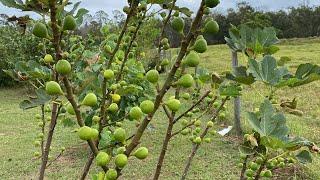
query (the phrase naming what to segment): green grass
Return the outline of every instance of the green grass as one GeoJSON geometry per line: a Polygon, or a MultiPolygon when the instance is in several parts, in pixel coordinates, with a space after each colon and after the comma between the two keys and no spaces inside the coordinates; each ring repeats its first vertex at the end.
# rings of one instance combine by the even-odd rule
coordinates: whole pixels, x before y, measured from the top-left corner
{"type": "MultiPolygon", "coordinates": [[[[19,89],[0,89],[0,95],[1,99],[0,108],[0,175],[1,179],[36,179],[40,161],[41,160],[33,158],[33,153],[38,150],[33,146],[33,142],[40,130],[34,117],[39,109],[34,109],[26,111],[19,110],[19,103],[22,99],[26,98],[28,94],[23,88],[19,89]]],[[[229,137],[223,138],[216,136],[211,144],[205,144],[201,147],[192,164],[191,170],[188,176],[189,179],[238,179],[239,169],[235,166],[238,162],[238,157],[237,144],[229,137]]],[[[64,154],[47,169],[46,174],[47,179],[77,179],[86,161],[86,157],[88,150],[85,144],[79,140],[76,134],[71,131],[76,127],[64,127],[59,120],[53,142],[53,148],[51,153],[54,158],[57,155],[61,146],[65,146],[66,150],[64,154]]],[[[291,99],[297,96],[299,109],[303,111],[305,115],[303,117],[287,116],[287,120],[293,134],[301,135],[317,143],[320,141],[319,96],[320,82],[315,82],[308,85],[294,89],[285,88],[277,93],[277,98],[280,99],[285,97],[291,99]]],[[[144,161],[140,161],[130,158],[130,162],[124,171],[124,176],[120,179],[150,179],[154,171],[166,127],[167,121],[158,113],[152,124],[155,128],[148,128],[143,137],[142,144],[148,147],[151,155],[144,161]]],[[[279,45],[281,50],[276,54],[276,57],[287,56],[293,59],[289,66],[293,69],[297,64],[310,62],[320,65],[320,43],[319,39],[300,39],[298,40],[287,40],[279,45]]],[[[191,145],[186,137],[178,136],[170,143],[163,170],[160,179],[179,179],[185,160],[191,149],[191,145]]],[[[215,46],[210,46],[209,50],[202,56],[202,65],[212,71],[223,72],[231,68],[231,53],[225,45],[219,45],[215,46]]],[[[247,123],[245,120],[245,111],[249,111],[259,106],[265,94],[261,84],[257,84],[251,87],[246,87],[242,97],[242,115],[243,125],[247,128],[247,123]]],[[[302,173],[305,179],[320,179],[320,173],[318,169],[320,162],[319,158],[315,158],[314,163],[302,168],[303,172],[298,171],[300,174],[290,173],[283,179],[294,179],[302,173]]],[[[232,121],[232,107],[230,102],[228,105],[228,122],[232,121]]],[[[241,65],[246,63],[246,58],[240,55],[239,57],[241,65]]],[[[94,167],[89,174],[97,173],[98,168],[94,167]]],[[[135,125],[130,123],[129,128],[135,125]]]]}

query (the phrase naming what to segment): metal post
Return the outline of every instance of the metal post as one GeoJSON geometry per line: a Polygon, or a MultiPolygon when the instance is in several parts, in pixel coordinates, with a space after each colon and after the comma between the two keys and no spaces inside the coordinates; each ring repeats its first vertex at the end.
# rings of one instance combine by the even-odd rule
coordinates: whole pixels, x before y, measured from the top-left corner
{"type": "MultiPolygon", "coordinates": [[[[236,97],[234,100],[234,126],[236,133],[237,136],[241,136],[242,134],[241,123],[240,116],[241,112],[241,108],[240,97],[236,97]]],[[[237,52],[232,51],[232,68],[238,67],[238,59],[237,52]]]]}

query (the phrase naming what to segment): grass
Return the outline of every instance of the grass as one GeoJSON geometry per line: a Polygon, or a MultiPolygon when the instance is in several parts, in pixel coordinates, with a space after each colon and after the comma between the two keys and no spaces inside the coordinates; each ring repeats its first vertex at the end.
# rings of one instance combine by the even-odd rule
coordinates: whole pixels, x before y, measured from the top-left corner
{"type": "MultiPolygon", "coordinates": [[[[22,99],[26,98],[28,94],[23,88],[19,89],[0,89],[1,102],[0,107],[0,142],[1,146],[0,151],[0,175],[1,179],[36,179],[40,161],[41,160],[33,158],[33,152],[39,150],[33,146],[33,142],[40,130],[34,117],[39,109],[34,109],[26,111],[19,110],[19,103],[22,99]]],[[[200,149],[193,162],[188,178],[193,179],[238,179],[239,169],[235,166],[238,162],[238,155],[237,144],[229,137],[223,138],[215,136],[212,143],[203,145],[200,149]]],[[[59,152],[61,146],[65,146],[66,150],[64,154],[48,168],[46,175],[47,179],[77,179],[86,161],[86,157],[88,150],[84,143],[79,140],[76,134],[71,131],[76,127],[63,127],[60,120],[53,141],[54,142],[51,154],[54,158],[59,152]]],[[[280,99],[285,97],[291,99],[297,96],[299,109],[303,111],[305,115],[303,117],[287,116],[287,120],[292,132],[292,133],[303,136],[317,143],[320,141],[320,121],[319,117],[320,112],[319,105],[320,105],[319,96],[320,82],[315,82],[305,86],[293,89],[286,88],[277,92],[277,98],[280,99]]],[[[146,161],[138,161],[131,157],[128,167],[125,168],[124,175],[121,179],[150,179],[154,171],[166,126],[167,121],[158,114],[151,124],[156,128],[148,128],[143,137],[142,144],[148,147],[151,154],[146,161]]],[[[320,43],[319,39],[297,39],[295,40],[286,40],[279,45],[281,50],[276,55],[276,57],[287,56],[293,60],[289,64],[292,70],[297,64],[310,62],[320,65],[320,43]]],[[[191,145],[185,137],[177,136],[169,145],[168,153],[165,160],[165,164],[160,179],[166,179],[170,180],[178,179],[181,175],[186,156],[191,151],[191,145]]],[[[225,45],[210,46],[208,51],[202,55],[202,65],[211,71],[222,72],[230,69],[231,63],[231,53],[225,45]]],[[[242,97],[242,105],[243,109],[242,114],[243,125],[247,128],[247,123],[245,120],[245,111],[253,110],[255,106],[258,107],[263,98],[265,92],[261,91],[263,85],[257,84],[251,87],[246,87],[242,97]]],[[[318,169],[320,162],[319,158],[315,158],[314,163],[304,167],[302,172],[288,174],[284,179],[301,179],[301,173],[305,179],[320,179],[320,173],[318,169]]],[[[229,102],[227,117],[229,123],[232,118],[232,107],[229,102]]],[[[245,65],[246,59],[240,55],[240,63],[245,65]]],[[[97,173],[98,168],[94,167],[89,174],[97,173]]],[[[131,123],[130,127],[135,125],[131,123]]]]}

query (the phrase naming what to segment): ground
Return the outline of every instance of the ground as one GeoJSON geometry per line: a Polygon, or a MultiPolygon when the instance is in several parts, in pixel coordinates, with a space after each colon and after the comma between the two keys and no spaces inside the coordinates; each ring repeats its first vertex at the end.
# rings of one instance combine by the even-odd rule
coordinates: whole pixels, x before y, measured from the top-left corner
{"type": "MultiPolygon", "coordinates": [[[[34,139],[40,131],[34,116],[40,109],[36,109],[24,111],[19,108],[19,102],[28,96],[28,92],[23,88],[13,88],[9,89],[0,89],[0,95],[1,99],[0,106],[0,175],[1,179],[36,179],[36,174],[39,167],[40,159],[33,159],[33,153],[38,150],[33,145],[34,139]]],[[[239,158],[236,141],[231,137],[223,137],[215,136],[212,143],[202,145],[192,164],[191,170],[188,176],[189,179],[237,179],[240,170],[236,167],[239,158]]],[[[298,108],[305,113],[302,117],[287,115],[287,120],[292,133],[305,137],[317,143],[320,143],[320,121],[319,117],[320,111],[319,107],[320,103],[319,96],[320,82],[315,82],[308,85],[294,89],[287,88],[277,92],[277,97],[280,99],[284,97],[292,99],[297,96],[298,100],[298,108]]],[[[76,127],[64,127],[60,121],[56,129],[56,131],[53,142],[52,155],[54,157],[58,154],[61,146],[65,146],[67,151],[56,161],[51,164],[46,172],[47,179],[77,179],[86,161],[86,157],[88,150],[85,144],[78,139],[76,133],[72,132],[76,127]]],[[[143,145],[147,146],[151,154],[147,160],[138,162],[134,158],[130,158],[131,163],[125,168],[124,175],[121,179],[150,179],[153,173],[166,125],[166,121],[157,115],[152,124],[156,128],[149,128],[143,137],[143,145]]],[[[310,62],[320,65],[320,39],[285,40],[279,46],[281,50],[276,55],[276,57],[287,56],[293,60],[289,64],[290,69],[293,71],[297,64],[310,62]]],[[[191,146],[186,137],[178,136],[170,143],[163,170],[160,179],[178,179],[182,172],[183,165],[187,155],[191,150],[191,146]]],[[[202,65],[212,71],[223,72],[230,69],[230,64],[231,54],[226,45],[210,46],[208,51],[202,55],[202,65]]],[[[259,105],[265,94],[260,88],[264,85],[259,84],[251,87],[245,87],[242,99],[242,124],[247,129],[247,124],[245,112],[252,110],[259,105]]],[[[320,171],[317,170],[320,165],[320,158],[315,156],[313,164],[305,166],[289,169],[286,175],[283,179],[320,179],[320,171]]],[[[232,106],[228,103],[227,123],[232,121],[232,106]]],[[[90,171],[90,175],[96,173],[98,169],[94,168],[90,171]]],[[[240,56],[240,63],[245,64],[245,58],[240,56]]]]}

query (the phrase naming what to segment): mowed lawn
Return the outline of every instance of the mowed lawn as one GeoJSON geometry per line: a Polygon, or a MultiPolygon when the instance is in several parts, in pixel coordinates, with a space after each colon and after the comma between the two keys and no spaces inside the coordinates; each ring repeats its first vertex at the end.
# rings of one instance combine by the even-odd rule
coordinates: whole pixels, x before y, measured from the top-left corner
{"type": "MultiPolygon", "coordinates": [[[[40,150],[34,146],[33,142],[40,130],[34,116],[40,109],[34,109],[26,111],[19,110],[19,102],[29,95],[24,88],[0,89],[0,179],[37,179],[37,172],[41,161],[33,158],[33,152],[40,150]]],[[[223,137],[215,136],[212,143],[202,145],[192,164],[188,179],[192,180],[201,179],[238,179],[239,170],[236,166],[239,160],[237,144],[233,137],[223,137]]],[[[298,109],[304,112],[303,117],[287,115],[287,121],[292,133],[302,136],[320,144],[320,81],[294,89],[286,88],[277,92],[277,98],[280,99],[285,97],[291,99],[298,98],[298,109]]],[[[88,150],[85,143],[79,140],[76,133],[72,132],[77,126],[65,128],[59,120],[54,137],[51,156],[55,157],[60,151],[61,146],[67,147],[65,153],[48,167],[46,174],[47,179],[78,179],[85,163],[88,150]]],[[[158,114],[152,123],[153,127],[148,129],[143,137],[142,145],[149,147],[150,156],[145,161],[139,161],[134,158],[129,158],[129,165],[125,167],[123,179],[133,180],[138,179],[151,179],[156,164],[167,122],[158,114]]],[[[320,65],[320,39],[304,39],[286,41],[279,45],[281,50],[274,56],[278,58],[282,56],[289,56],[293,60],[288,64],[291,70],[294,70],[297,64],[310,62],[320,65]]],[[[170,143],[161,177],[160,179],[179,179],[185,160],[191,149],[191,144],[186,137],[178,136],[170,143]]],[[[202,55],[202,66],[220,73],[230,70],[231,53],[225,45],[210,46],[208,51],[202,55]]],[[[257,84],[251,87],[245,87],[242,99],[242,118],[243,126],[247,129],[247,125],[245,111],[251,111],[261,103],[265,94],[263,85],[257,84]]],[[[320,158],[315,156],[313,164],[302,167],[302,172],[296,168],[288,175],[282,179],[305,179],[320,179],[320,158]]],[[[232,122],[232,106],[229,102],[226,124],[232,122]]],[[[239,54],[240,63],[245,65],[246,59],[239,54]]],[[[95,167],[90,171],[90,175],[96,173],[99,169],[95,167]]],[[[128,129],[134,132],[134,124],[129,124],[128,129]]]]}

